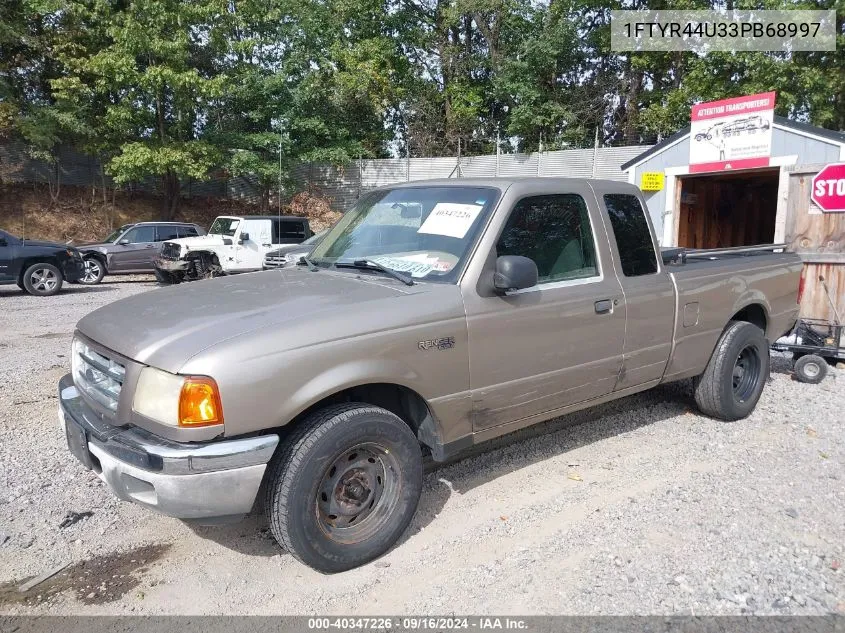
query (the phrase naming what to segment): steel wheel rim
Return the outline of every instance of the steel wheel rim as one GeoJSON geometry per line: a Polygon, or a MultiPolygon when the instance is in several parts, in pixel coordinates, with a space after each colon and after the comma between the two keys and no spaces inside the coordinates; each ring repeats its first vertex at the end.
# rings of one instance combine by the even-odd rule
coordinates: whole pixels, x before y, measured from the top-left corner
{"type": "Polygon", "coordinates": [[[372,537],[385,527],[398,503],[402,486],[398,459],[389,449],[377,443],[371,443],[357,445],[340,453],[326,469],[317,487],[316,496],[316,518],[321,530],[333,541],[345,544],[359,543],[372,537]]]}
{"type": "Polygon", "coordinates": [[[821,370],[817,363],[813,362],[809,362],[804,365],[803,370],[806,375],[811,378],[815,378],[820,374],[821,370]]]}
{"type": "Polygon", "coordinates": [[[100,265],[97,261],[88,259],[90,260],[85,260],[84,267],[85,271],[83,281],[86,282],[91,283],[97,280],[101,269],[100,265]]]}
{"type": "Polygon", "coordinates": [[[58,278],[52,270],[45,268],[38,268],[31,273],[30,278],[30,282],[33,288],[39,291],[44,291],[48,292],[53,290],[57,286],[58,278]]]}
{"type": "Polygon", "coordinates": [[[758,384],[761,373],[761,367],[760,358],[756,348],[749,346],[741,350],[735,362],[732,374],[732,384],[733,394],[736,401],[741,403],[747,401],[753,394],[758,384]]]}

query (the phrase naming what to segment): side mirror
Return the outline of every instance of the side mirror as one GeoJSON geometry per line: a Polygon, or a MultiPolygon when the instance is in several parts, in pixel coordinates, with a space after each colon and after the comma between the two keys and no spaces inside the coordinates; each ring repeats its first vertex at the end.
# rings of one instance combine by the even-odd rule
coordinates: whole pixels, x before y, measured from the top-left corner
{"type": "Polygon", "coordinates": [[[228,246],[229,246],[233,244],[233,240],[230,238],[223,238],[223,245],[228,246]]]}
{"type": "Polygon", "coordinates": [[[496,261],[496,269],[493,280],[496,291],[502,293],[509,291],[533,287],[538,283],[538,270],[534,261],[527,257],[510,255],[498,257],[496,261]]]}
{"type": "Polygon", "coordinates": [[[248,232],[242,232],[239,237],[238,243],[241,244],[250,240],[250,237],[248,232]]]}
{"type": "Polygon", "coordinates": [[[127,239],[122,239],[117,242],[119,244],[117,245],[121,245],[125,246],[130,244],[130,241],[127,239]]]}

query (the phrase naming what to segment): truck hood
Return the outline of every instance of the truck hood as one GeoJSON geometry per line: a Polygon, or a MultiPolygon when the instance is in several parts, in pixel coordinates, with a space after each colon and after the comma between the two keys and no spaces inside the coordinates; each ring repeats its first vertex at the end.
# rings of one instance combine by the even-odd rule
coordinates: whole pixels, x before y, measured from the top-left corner
{"type": "MultiPolygon", "coordinates": [[[[189,250],[193,249],[198,250],[212,246],[223,246],[224,235],[209,234],[211,235],[207,235],[167,240],[167,242],[187,246],[189,250]]],[[[228,238],[226,239],[234,240],[234,238],[228,238]]]]}
{"type": "Polygon", "coordinates": [[[98,250],[104,248],[113,247],[114,243],[87,242],[89,243],[74,244],[74,247],[82,251],[98,250]]]}
{"type": "Polygon", "coordinates": [[[74,249],[77,247],[67,244],[49,241],[37,240],[26,239],[22,241],[22,246],[27,247],[27,246],[38,247],[44,247],[60,249],[74,249]]]}
{"type": "Polygon", "coordinates": [[[345,272],[280,269],[188,283],[150,291],[114,302],[87,315],[77,325],[78,331],[92,340],[128,358],[175,373],[193,356],[214,345],[257,329],[274,328],[286,322],[306,318],[312,321],[324,312],[347,312],[360,304],[427,291],[428,283],[407,287],[393,280],[369,275],[365,278],[352,272],[345,272]]]}

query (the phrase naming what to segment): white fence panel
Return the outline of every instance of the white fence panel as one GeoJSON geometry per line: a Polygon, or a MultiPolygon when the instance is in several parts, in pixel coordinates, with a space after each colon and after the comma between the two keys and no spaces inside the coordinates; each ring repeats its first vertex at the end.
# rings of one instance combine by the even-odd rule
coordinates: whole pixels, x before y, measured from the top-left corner
{"type": "Polygon", "coordinates": [[[597,151],[597,157],[594,177],[619,181],[627,181],[627,174],[620,169],[621,165],[648,150],[652,146],[646,145],[641,146],[634,146],[611,148],[599,148],[597,151]]]}
{"type": "Polygon", "coordinates": [[[545,152],[540,156],[540,164],[541,176],[548,177],[592,177],[594,149],[576,149],[574,150],[564,150],[545,152]]]}

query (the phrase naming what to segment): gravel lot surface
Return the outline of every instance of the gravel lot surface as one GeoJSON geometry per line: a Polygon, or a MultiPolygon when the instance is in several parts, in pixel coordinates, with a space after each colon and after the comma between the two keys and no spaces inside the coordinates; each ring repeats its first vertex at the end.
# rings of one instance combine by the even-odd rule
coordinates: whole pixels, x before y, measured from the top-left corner
{"type": "Polygon", "coordinates": [[[341,575],[323,576],[299,564],[275,545],[260,514],[232,527],[196,528],[114,499],[104,484],[70,457],[56,420],[56,381],[69,370],[70,337],[77,319],[100,305],[140,292],[157,292],[151,278],[108,280],[94,289],[71,286],[52,299],[25,296],[14,286],[0,287],[0,613],[137,613],[384,614],[806,614],[845,613],[845,372],[833,370],[821,385],[803,385],[792,380],[786,358],[774,358],[772,378],[755,413],[747,421],[723,423],[697,415],[686,383],[671,385],[555,421],[494,443],[489,450],[429,471],[418,514],[398,547],[373,564],[341,575]],[[23,595],[16,589],[22,581],[66,563],[63,571],[23,595]]]}

